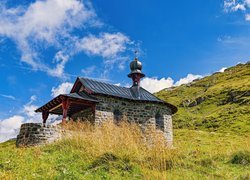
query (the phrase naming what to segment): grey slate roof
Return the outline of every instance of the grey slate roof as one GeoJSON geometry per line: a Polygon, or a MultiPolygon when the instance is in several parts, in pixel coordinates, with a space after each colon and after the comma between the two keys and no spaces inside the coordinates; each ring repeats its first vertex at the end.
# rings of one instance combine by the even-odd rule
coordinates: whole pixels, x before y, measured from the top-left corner
{"type": "Polygon", "coordinates": [[[111,84],[98,81],[91,79],[83,78],[79,78],[79,79],[84,86],[93,92],[97,94],[102,94],[117,97],[133,100],[147,101],[160,102],[162,103],[163,101],[152,94],[140,86],[139,89],[135,89],[138,87],[133,87],[129,88],[125,87],[121,87],[116,85],[111,84]],[[139,92],[140,96],[138,98],[138,94],[139,92]]]}
{"type": "Polygon", "coordinates": [[[72,97],[70,98],[75,98],[79,99],[86,100],[94,102],[98,102],[99,101],[95,98],[90,96],[83,92],[74,92],[76,93],[64,94],[63,95],[63,96],[72,97]]]}
{"type": "Polygon", "coordinates": [[[93,79],[81,78],[77,78],[76,82],[79,80],[83,86],[87,89],[91,91],[91,93],[86,92],[82,91],[79,92],[79,89],[75,91],[72,90],[70,94],[62,94],[53,99],[47,103],[43,106],[37,109],[36,112],[41,112],[43,111],[43,107],[47,107],[49,108],[53,107],[59,103],[61,103],[61,96],[64,96],[72,98],[90,101],[94,103],[98,103],[98,101],[95,97],[95,94],[105,95],[132,100],[139,101],[152,102],[165,104],[167,106],[171,109],[173,114],[177,112],[177,108],[173,105],[166,102],[158,98],[143,88],[142,87],[134,86],[129,88],[125,87],[122,87],[115,85],[94,80],[93,79]]]}

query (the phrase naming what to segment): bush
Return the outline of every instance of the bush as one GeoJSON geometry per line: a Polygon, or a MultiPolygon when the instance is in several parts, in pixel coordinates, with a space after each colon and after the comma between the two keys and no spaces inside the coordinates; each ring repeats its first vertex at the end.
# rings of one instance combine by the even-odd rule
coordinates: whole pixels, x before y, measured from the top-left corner
{"type": "Polygon", "coordinates": [[[250,152],[248,151],[240,151],[238,152],[237,152],[233,154],[230,162],[233,164],[248,165],[250,165],[250,152]]]}

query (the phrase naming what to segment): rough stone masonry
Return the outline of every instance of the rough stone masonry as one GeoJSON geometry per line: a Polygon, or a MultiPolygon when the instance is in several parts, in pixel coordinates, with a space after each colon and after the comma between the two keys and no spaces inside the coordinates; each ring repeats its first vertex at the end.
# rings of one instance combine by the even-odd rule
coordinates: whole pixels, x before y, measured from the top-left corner
{"type": "Polygon", "coordinates": [[[130,122],[134,122],[138,124],[142,127],[154,127],[159,130],[163,131],[164,134],[168,143],[172,144],[173,139],[172,128],[172,121],[171,110],[164,105],[155,103],[147,103],[135,101],[133,102],[116,98],[99,96],[96,96],[99,101],[96,107],[95,114],[95,123],[101,124],[100,123],[106,120],[112,120],[115,122],[124,119],[130,122]]]}
{"type": "Polygon", "coordinates": [[[41,123],[24,123],[26,124],[22,124],[20,130],[18,137],[17,135],[16,145],[17,147],[28,146],[32,146],[41,145],[53,142],[57,140],[61,139],[62,135],[62,131],[59,127],[51,125],[45,125],[45,126],[41,123]]]}

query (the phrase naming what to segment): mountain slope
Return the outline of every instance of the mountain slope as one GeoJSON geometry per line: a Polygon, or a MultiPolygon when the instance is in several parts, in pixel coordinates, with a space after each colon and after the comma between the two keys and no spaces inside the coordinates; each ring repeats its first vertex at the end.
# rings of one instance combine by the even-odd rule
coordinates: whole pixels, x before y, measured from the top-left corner
{"type": "Polygon", "coordinates": [[[250,63],[236,65],[235,66],[227,69],[222,73],[215,73],[212,75],[195,81],[189,84],[184,85],[163,90],[155,94],[158,96],[158,97],[177,106],[179,111],[174,115],[173,120],[174,128],[184,128],[204,130],[212,131],[231,132],[243,133],[250,132],[250,63]]]}

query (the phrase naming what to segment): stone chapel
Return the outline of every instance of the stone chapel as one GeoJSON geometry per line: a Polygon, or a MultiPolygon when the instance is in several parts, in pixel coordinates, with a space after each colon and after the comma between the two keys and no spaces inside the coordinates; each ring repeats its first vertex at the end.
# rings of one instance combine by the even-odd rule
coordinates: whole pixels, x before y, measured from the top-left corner
{"type": "Polygon", "coordinates": [[[69,94],[61,94],[48,102],[36,110],[36,112],[41,112],[42,114],[43,123],[45,124],[49,114],[62,115],[62,124],[66,122],[67,119],[72,120],[76,119],[86,121],[90,121],[95,124],[99,124],[107,120],[113,120],[114,122],[118,122],[124,120],[137,123],[142,127],[148,125],[153,126],[163,132],[168,143],[172,144],[173,139],[172,130],[172,115],[177,112],[177,107],[158,98],[140,86],[140,79],[146,76],[142,72],[142,64],[136,57],[130,64],[131,71],[127,76],[132,79],[132,87],[123,87],[82,77],[77,78],[69,94]]]}

